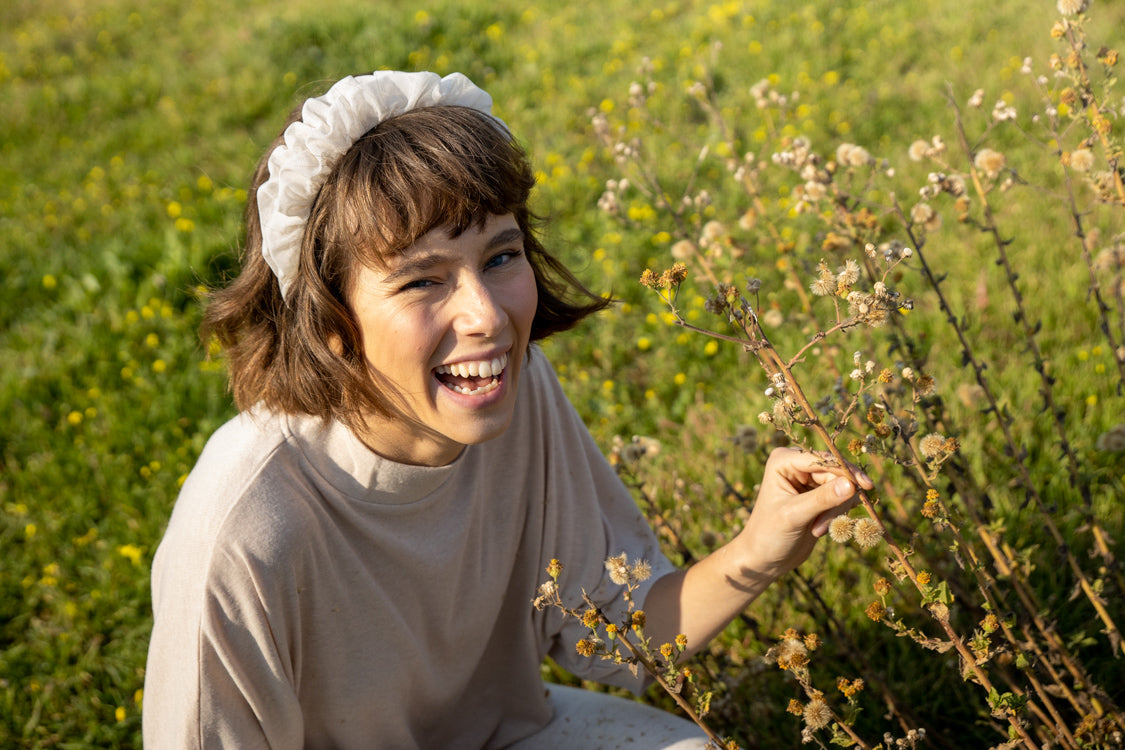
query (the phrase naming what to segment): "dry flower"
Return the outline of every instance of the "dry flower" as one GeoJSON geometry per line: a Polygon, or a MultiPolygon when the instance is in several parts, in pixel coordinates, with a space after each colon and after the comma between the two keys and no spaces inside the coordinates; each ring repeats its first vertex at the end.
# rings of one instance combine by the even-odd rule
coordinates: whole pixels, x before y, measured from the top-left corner
{"type": "Polygon", "coordinates": [[[828,533],[829,537],[835,542],[840,543],[844,543],[850,540],[853,535],[854,520],[845,515],[838,515],[829,523],[828,533]]]}
{"type": "Polygon", "coordinates": [[[1094,167],[1094,154],[1090,149],[1082,148],[1071,152],[1070,157],[1070,166],[1077,171],[1084,172],[1088,172],[1094,167]]]}
{"type": "Polygon", "coordinates": [[[606,559],[605,564],[606,569],[612,582],[618,585],[623,585],[629,582],[629,569],[627,565],[627,557],[624,552],[619,555],[610,557],[606,559]]]}
{"type": "Polygon", "coordinates": [[[1004,168],[1006,164],[1006,160],[1003,154],[992,149],[988,148],[983,148],[978,152],[974,158],[974,166],[983,171],[991,178],[995,179],[1004,168]]]}
{"type": "Polygon", "coordinates": [[[1089,6],[1089,0],[1057,0],[1056,6],[1059,13],[1066,16],[1076,15],[1085,11],[1089,6]]]}
{"type": "Polygon", "coordinates": [[[832,713],[824,700],[818,698],[810,701],[804,708],[804,719],[809,728],[816,730],[823,728],[828,725],[832,718],[832,713]]]}
{"type": "Polygon", "coordinates": [[[855,523],[853,530],[853,535],[856,541],[861,547],[870,548],[876,545],[882,539],[883,533],[881,528],[875,520],[871,518],[860,518],[855,523]]]}
{"type": "Polygon", "coordinates": [[[946,441],[946,437],[938,433],[930,433],[923,437],[919,442],[919,450],[923,457],[931,460],[940,457],[944,452],[946,441]]]}
{"type": "Polygon", "coordinates": [[[684,261],[691,258],[695,251],[695,247],[693,243],[688,240],[680,240],[672,245],[670,252],[673,258],[680,261],[684,261]]]}

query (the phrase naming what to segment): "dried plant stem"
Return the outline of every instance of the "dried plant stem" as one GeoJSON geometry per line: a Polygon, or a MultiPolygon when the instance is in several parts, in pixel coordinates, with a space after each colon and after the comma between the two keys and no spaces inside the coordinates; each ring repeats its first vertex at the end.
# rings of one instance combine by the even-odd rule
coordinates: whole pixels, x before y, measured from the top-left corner
{"type": "MultiPolygon", "coordinates": [[[[833,608],[824,601],[812,580],[803,575],[798,571],[794,571],[794,577],[804,588],[806,594],[819,609],[820,613],[830,624],[835,632],[835,640],[842,643],[850,661],[857,663],[864,680],[878,691],[888,709],[888,714],[896,718],[904,732],[922,725],[909,708],[899,703],[887,684],[881,679],[871,663],[851,638],[849,628],[841,622],[833,608]]],[[[940,735],[936,738],[944,744],[940,735]]]]}
{"type": "MultiPolygon", "coordinates": [[[[627,649],[630,654],[660,686],[664,690],[669,694],[676,703],[687,715],[695,723],[704,731],[717,748],[725,747],[723,740],[714,733],[686,699],[681,695],[679,691],[667,682],[657,667],[645,653],[628,638],[628,630],[624,628],[619,631],[616,639],[627,649]]],[[[606,624],[611,623],[599,607],[584,593],[582,598],[587,607],[596,611],[601,621],[606,624]]]]}
{"type": "MultiPolygon", "coordinates": [[[[1068,438],[1065,420],[1066,411],[1054,399],[1055,378],[1047,370],[1047,362],[1038,343],[1039,322],[1031,322],[1007,249],[1010,242],[1002,237],[986,191],[974,166],[970,165],[970,173],[975,190],[983,208],[984,225],[980,229],[989,235],[998,252],[998,263],[1003,267],[1011,294],[1016,306],[1015,321],[1022,329],[1042,384],[1040,391],[1046,411],[1052,416],[1073,487],[1077,487],[1081,495],[1087,523],[1091,529],[1099,555],[1111,566],[1114,558],[1104,531],[1094,515],[1089,483],[1081,475],[1078,459],[1068,438]]],[[[1109,309],[1103,300],[1094,269],[1088,235],[1085,231],[1070,172],[1064,169],[1068,208],[1089,274],[1090,292],[1096,301],[1102,330],[1115,357],[1121,375],[1118,385],[1119,394],[1125,385],[1125,357],[1119,355],[1118,346],[1108,322],[1109,309]]],[[[971,153],[959,108],[950,91],[948,98],[955,114],[955,127],[962,147],[967,155],[971,153]]],[[[1125,581],[1119,571],[1114,571],[1119,590],[1125,591],[1125,581]]]]}
{"type": "MultiPolygon", "coordinates": [[[[783,362],[767,340],[764,347],[773,363],[780,366],[793,395],[814,430],[825,444],[840,467],[848,466],[846,461],[817,417],[815,411],[804,394],[787,363],[783,362]]],[[[977,680],[985,690],[991,692],[994,688],[986,673],[976,662],[975,658],[966,646],[963,639],[955,630],[949,621],[948,615],[940,616],[931,610],[931,614],[939,624],[977,680]]],[[[885,537],[886,543],[898,563],[920,593],[924,593],[923,586],[918,582],[917,573],[904,550],[894,540],[885,537]]],[[[870,497],[853,477],[863,506],[885,534],[886,528],[870,497]]],[[[1008,715],[1009,723],[1030,748],[1035,747],[1032,739],[1023,725],[1015,716],[1008,715]]],[[[759,331],[760,335],[764,338],[764,333],[759,331]]]]}
{"type": "MultiPolygon", "coordinates": [[[[1067,41],[1074,55],[1079,84],[1084,94],[1084,102],[1094,118],[1106,118],[1094,93],[1085,61],[1081,53],[1085,46],[1085,39],[1080,37],[1079,32],[1073,24],[1068,24],[1066,28],[1067,41]]],[[[1109,140],[1106,132],[1096,128],[1094,130],[1106,152],[1111,172],[1114,178],[1114,186],[1122,205],[1125,205],[1125,182],[1117,168],[1118,160],[1112,144],[1109,140]]]]}
{"type": "MultiPolygon", "coordinates": [[[[1044,521],[1045,526],[1060,549],[1064,550],[1066,559],[1081,588],[1107,629],[1107,633],[1115,649],[1125,653],[1125,644],[1115,623],[1072,553],[1068,544],[1049,513],[1024,460],[1024,451],[1018,447],[1008,418],[999,418],[999,423],[1007,445],[1007,451],[1015,462],[1020,482],[1027,494],[1035,503],[1044,521]]],[[[998,247],[1002,249],[1006,241],[999,237],[994,218],[987,200],[987,192],[981,182],[979,171],[972,163],[972,154],[961,120],[960,111],[954,102],[956,129],[966,153],[970,158],[969,173],[974,189],[982,201],[986,227],[990,227],[998,247]]],[[[983,377],[983,366],[973,358],[974,368],[978,374],[978,382],[987,393],[992,406],[1000,417],[996,401],[983,377]]],[[[966,356],[970,356],[967,341],[955,317],[951,313],[949,318],[962,341],[966,356]]],[[[1034,347],[1039,371],[1043,371],[1042,359],[1032,338],[1030,346],[1034,347]]],[[[1042,393],[1050,405],[1050,389],[1045,386],[1042,393]]],[[[1017,303],[1022,299],[1016,287],[1017,303]]],[[[1018,310],[1023,317],[1022,305],[1018,310]]],[[[923,254],[917,253],[920,260],[923,254]]]]}
{"type": "MultiPolygon", "coordinates": [[[[956,523],[948,520],[945,525],[949,530],[957,545],[970,558],[963,567],[973,575],[979,592],[992,613],[1005,611],[992,593],[1000,590],[996,585],[996,580],[989,574],[980,562],[980,558],[970,541],[964,536],[956,523]]],[[[1049,719],[1037,704],[1029,699],[1026,705],[1029,710],[1037,715],[1044,725],[1054,725],[1060,737],[1068,741],[1068,746],[1077,749],[1078,745],[1055,707],[1050,695],[1036,677],[1031,663],[1020,670],[1028,680],[1042,704],[1050,715],[1049,719]]],[[[1010,628],[1002,619],[998,618],[998,624],[1006,639],[1015,649],[1020,650],[1019,642],[1010,628]]],[[[1023,695],[1024,691],[1017,685],[1006,672],[1001,671],[1001,676],[1015,694],[1023,695]]],[[[914,465],[920,469],[923,462],[912,442],[908,446],[914,458],[914,465]]],[[[943,516],[947,519],[952,518],[944,504],[938,500],[943,516]]],[[[986,528],[981,524],[977,523],[977,528],[986,528]]]]}
{"type": "MultiPolygon", "coordinates": [[[[720,335],[690,325],[673,309],[677,322],[681,325],[716,337],[736,340],[756,355],[764,369],[770,374],[779,373],[784,377],[788,390],[800,408],[805,418],[804,424],[816,433],[839,467],[847,467],[847,462],[816,414],[815,410],[803,392],[788,363],[782,359],[759,326],[750,327],[743,321],[742,328],[746,338],[742,339],[720,335]]],[[[985,691],[992,693],[995,689],[987,674],[980,666],[960,635],[949,621],[948,613],[942,616],[930,609],[931,614],[961,657],[962,661],[985,691]]],[[[924,587],[918,582],[917,573],[904,550],[886,535],[886,527],[868,493],[860,488],[857,493],[863,506],[884,535],[884,539],[896,562],[920,593],[924,594],[924,587]]],[[[1008,714],[1008,721],[1013,730],[1030,750],[1035,750],[1036,746],[1028,731],[1015,715],[1008,714]]],[[[852,477],[858,488],[860,482],[852,477]]]]}

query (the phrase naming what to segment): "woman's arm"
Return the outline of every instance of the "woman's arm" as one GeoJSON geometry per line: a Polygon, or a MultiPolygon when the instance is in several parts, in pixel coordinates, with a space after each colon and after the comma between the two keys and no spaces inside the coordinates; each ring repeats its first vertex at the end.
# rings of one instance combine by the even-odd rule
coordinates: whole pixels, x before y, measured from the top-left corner
{"type": "MultiPolygon", "coordinates": [[[[734,539],[688,569],[667,574],[654,583],[644,600],[647,624],[646,632],[655,647],[673,640],[677,634],[687,635],[689,654],[700,650],[772,583],[801,564],[809,556],[817,539],[826,533],[831,519],[852,507],[855,490],[853,482],[841,476],[840,470],[821,465],[827,454],[805,452],[792,449],[777,449],[770,455],[751,516],[745,527],[734,539]]],[[[869,477],[852,467],[864,489],[873,487],[869,477]]]]}

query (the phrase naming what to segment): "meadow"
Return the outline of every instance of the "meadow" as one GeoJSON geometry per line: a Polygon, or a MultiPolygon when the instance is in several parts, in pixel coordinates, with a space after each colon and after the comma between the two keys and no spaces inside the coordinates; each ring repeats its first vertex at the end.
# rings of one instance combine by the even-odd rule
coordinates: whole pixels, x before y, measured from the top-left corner
{"type": "MultiPolygon", "coordinates": [[[[770,445],[801,443],[865,465],[878,487],[802,568],[778,584],[693,662],[683,691],[717,735],[747,749],[836,744],[859,747],[1125,747],[1125,612],[1120,555],[1125,508],[1125,199],[1120,162],[1125,101],[1116,79],[1125,9],[1108,2],[924,2],[573,2],[559,8],[506,1],[418,3],[119,0],[15,0],[0,8],[0,258],[6,293],[0,328],[0,747],[139,748],[151,561],[180,486],[210,433],[233,414],[220,352],[197,337],[201,293],[233,273],[250,170],[292,106],[343,75],[383,68],[463,72],[486,88],[538,167],[537,210],[548,218],[547,243],[616,307],[545,345],[569,395],[679,562],[689,563],[731,536],[745,518],[770,445]]],[[[676,711],[672,697],[655,686],[644,699],[676,711]]],[[[575,679],[546,663],[547,679],[575,679]]]]}

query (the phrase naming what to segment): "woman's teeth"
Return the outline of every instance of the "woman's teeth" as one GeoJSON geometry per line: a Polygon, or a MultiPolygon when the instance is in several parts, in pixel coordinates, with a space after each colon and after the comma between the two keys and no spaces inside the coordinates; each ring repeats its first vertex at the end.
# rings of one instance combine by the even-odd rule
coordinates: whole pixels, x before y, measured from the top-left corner
{"type": "Polygon", "coordinates": [[[441,365],[435,369],[438,374],[449,374],[465,378],[470,377],[487,377],[498,376],[506,368],[508,361],[507,353],[491,360],[464,362],[455,363],[450,365],[441,365]]]}
{"type": "Polygon", "coordinates": [[[506,353],[499,357],[489,360],[462,362],[438,366],[435,370],[440,382],[446,387],[456,392],[466,395],[481,395],[496,389],[499,385],[498,378],[506,368],[509,360],[508,354],[506,353]],[[481,379],[490,378],[488,382],[482,384],[459,384],[442,378],[443,375],[462,379],[477,378],[481,379]]]}

